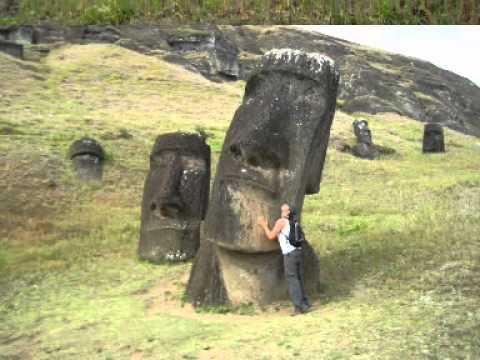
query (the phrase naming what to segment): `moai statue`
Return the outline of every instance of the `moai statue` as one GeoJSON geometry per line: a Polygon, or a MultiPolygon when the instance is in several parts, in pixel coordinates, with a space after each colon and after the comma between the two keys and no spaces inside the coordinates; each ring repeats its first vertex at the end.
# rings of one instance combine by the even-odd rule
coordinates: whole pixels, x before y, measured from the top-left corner
{"type": "Polygon", "coordinates": [[[444,135],[443,128],[440,124],[432,123],[428,123],[424,125],[423,144],[423,153],[432,153],[445,152],[444,135]]]}
{"type": "Polygon", "coordinates": [[[103,171],[103,162],[105,157],[105,153],[101,145],[93,138],[84,137],[72,143],[69,149],[69,157],[73,162],[75,172],[78,178],[85,181],[99,181],[102,179],[103,171]]]}
{"type": "Polygon", "coordinates": [[[366,159],[372,159],[375,157],[376,153],[372,140],[371,130],[369,129],[367,120],[363,119],[355,119],[353,123],[353,130],[357,140],[357,142],[352,148],[352,153],[356,156],[366,159]]]}
{"type": "MultiPolygon", "coordinates": [[[[320,54],[288,49],[276,49],[268,52],[263,56],[259,66],[247,82],[243,102],[236,112],[225,139],[218,165],[199,250],[192,269],[187,289],[187,297],[194,305],[207,304],[237,304],[250,302],[262,305],[278,299],[287,299],[287,289],[283,267],[283,258],[277,241],[267,241],[263,230],[257,225],[258,217],[264,216],[272,222],[280,217],[280,205],[286,203],[301,212],[305,195],[318,193],[332,121],[334,116],[339,75],[337,68],[331,59],[320,54]]],[[[309,244],[304,247],[306,291],[317,290],[319,273],[318,258],[309,244]]]]}
{"type": "Polygon", "coordinates": [[[140,258],[156,263],[167,261],[180,261],[194,257],[199,246],[200,225],[206,213],[209,194],[210,170],[210,147],[205,143],[205,139],[198,134],[176,132],[158,136],[153,147],[150,157],[150,169],[145,181],[141,214],[141,226],[138,253],[140,258]]]}

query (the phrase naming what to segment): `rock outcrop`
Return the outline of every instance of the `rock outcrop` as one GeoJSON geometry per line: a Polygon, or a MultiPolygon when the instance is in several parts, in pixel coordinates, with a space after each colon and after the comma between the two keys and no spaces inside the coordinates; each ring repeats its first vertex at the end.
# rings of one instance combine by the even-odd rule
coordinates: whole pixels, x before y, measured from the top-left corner
{"type": "MultiPolygon", "coordinates": [[[[335,60],[342,74],[340,81],[338,98],[339,106],[345,113],[363,112],[368,113],[393,112],[424,122],[436,123],[467,134],[480,136],[480,88],[471,81],[452,72],[439,68],[427,61],[373,49],[340,39],[291,27],[235,26],[222,26],[200,25],[179,28],[155,25],[89,26],[53,26],[43,25],[34,27],[32,42],[46,43],[71,42],[83,43],[96,42],[109,42],[180,64],[190,70],[199,72],[211,80],[218,81],[248,79],[262,55],[273,48],[289,48],[325,54],[335,60]]],[[[0,31],[0,38],[9,39],[17,37],[31,41],[27,27],[21,27],[22,36],[18,33],[19,27],[2,27],[0,31]]]]}

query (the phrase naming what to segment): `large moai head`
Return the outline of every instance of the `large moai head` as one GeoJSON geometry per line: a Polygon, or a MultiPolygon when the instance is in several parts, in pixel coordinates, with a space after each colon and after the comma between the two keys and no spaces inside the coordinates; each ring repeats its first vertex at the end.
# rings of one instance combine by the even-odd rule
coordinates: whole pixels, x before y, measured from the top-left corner
{"type": "Polygon", "coordinates": [[[188,292],[189,298],[195,303],[208,302],[212,303],[227,302],[237,303],[245,301],[264,303],[286,295],[281,253],[277,241],[266,241],[263,230],[256,224],[259,216],[265,216],[272,221],[280,217],[280,205],[287,203],[301,212],[305,195],[318,192],[330,131],[335,109],[339,73],[331,59],[323,55],[288,49],[270,50],[263,56],[258,68],[247,82],[243,102],[236,112],[225,139],[217,169],[202,239],[203,248],[197,257],[190,278],[188,292]],[[215,263],[225,290],[208,288],[220,282],[202,279],[202,273],[215,263]],[[211,294],[223,294],[220,299],[211,294]]]}
{"type": "Polygon", "coordinates": [[[153,147],[150,157],[150,169],[145,181],[142,205],[140,241],[138,251],[140,258],[154,262],[185,260],[194,256],[199,246],[199,240],[200,224],[204,217],[207,207],[209,192],[210,170],[210,147],[205,143],[205,139],[197,134],[176,132],[158,136],[153,147]]]}
{"type": "Polygon", "coordinates": [[[440,124],[432,123],[428,123],[424,125],[423,144],[423,153],[428,153],[445,152],[444,135],[443,128],[440,124]]]}
{"type": "Polygon", "coordinates": [[[249,253],[268,252],[277,248],[275,242],[266,242],[262,231],[257,225],[257,218],[262,215],[278,219],[280,205],[285,202],[301,210],[305,194],[318,193],[330,128],[335,108],[338,74],[331,59],[320,55],[287,49],[269,51],[262,59],[260,66],[247,83],[243,102],[236,112],[226,136],[218,166],[206,221],[205,234],[209,240],[224,248],[249,253]]]}
{"type": "Polygon", "coordinates": [[[90,180],[98,181],[102,179],[103,171],[103,162],[105,157],[105,153],[101,145],[93,138],[84,137],[72,143],[69,149],[69,157],[72,161],[74,166],[75,172],[78,178],[85,181],[92,181],[90,180]]]}

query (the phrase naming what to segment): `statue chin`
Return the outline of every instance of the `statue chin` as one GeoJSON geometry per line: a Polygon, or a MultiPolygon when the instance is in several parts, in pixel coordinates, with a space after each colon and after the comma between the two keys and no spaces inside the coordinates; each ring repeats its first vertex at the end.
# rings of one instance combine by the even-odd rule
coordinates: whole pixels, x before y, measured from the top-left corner
{"type": "MultiPolygon", "coordinates": [[[[163,227],[156,224],[151,228],[146,227],[146,229],[141,234],[143,246],[140,252],[140,256],[144,259],[156,263],[167,261],[175,262],[185,260],[194,256],[196,249],[190,246],[189,240],[193,229],[185,227],[185,228],[168,226],[163,227]]],[[[197,227],[197,234],[199,230],[197,227]]]]}

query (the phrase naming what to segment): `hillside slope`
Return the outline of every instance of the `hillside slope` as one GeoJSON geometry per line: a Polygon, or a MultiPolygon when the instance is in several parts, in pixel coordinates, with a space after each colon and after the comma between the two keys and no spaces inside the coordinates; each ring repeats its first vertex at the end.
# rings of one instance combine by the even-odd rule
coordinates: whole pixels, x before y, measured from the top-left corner
{"type": "Polygon", "coordinates": [[[332,37],[291,27],[271,26],[190,26],[174,27],[150,25],[96,26],[45,26],[0,27],[0,38],[53,45],[59,42],[87,43],[98,42],[114,43],[143,53],[159,57],[164,60],[180,64],[188,69],[201,73],[209,79],[220,81],[247,78],[261,55],[270,49],[283,47],[303,49],[308,51],[324,53],[335,59],[341,71],[339,105],[343,111],[350,113],[357,111],[371,113],[392,112],[424,122],[438,122],[452,129],[480,137],[480,88],[465,78],[421,60],[370,48],[332,37]]]}
{"type": "Polygon", "coordinates": [[[480,256],[480,151],[477,138],[446,129],[446,154],[421,155],[422,123],[393,113],[372,114],[336,112],[320,193],[306,197],[303,220],[306,234],[320,258],[322,291],[314,300],[315,311],[302,317],[289,317],[290,303],[280,302],[260,310],[248,304],[235,308],[206,308],[195,311],[182,301],[191,263],[157,266],[138,261],[136,255],[139,233],[140,207],[143,184],[148,167],[148,155],[156,135],[167,131],[199,129],[208,133],[215,164],[233,114],[242,99],[244,81],[213,83],[201,76],[157,58],[108,44],[59,46],[39,63],[17,60],[0,54],[0,311],[0,359],[280,359],[396,359],[479,358],[480,256]],[[105,147],[107,155],[103,184],[82,184],[74,178],[66,153],[71,141],[83,135],[95,136],[105,147]],[[376,144],[395,149],[397,153],[372,161],[360,160],[335,148],[338,143],[353,144],[351,125],[355,115],[368,117],[376,144]],[[286,329],[304,336],[291,336],[286,329]],[[134,136],[128,139],[121,135],[126,132],[134,136]]]}

